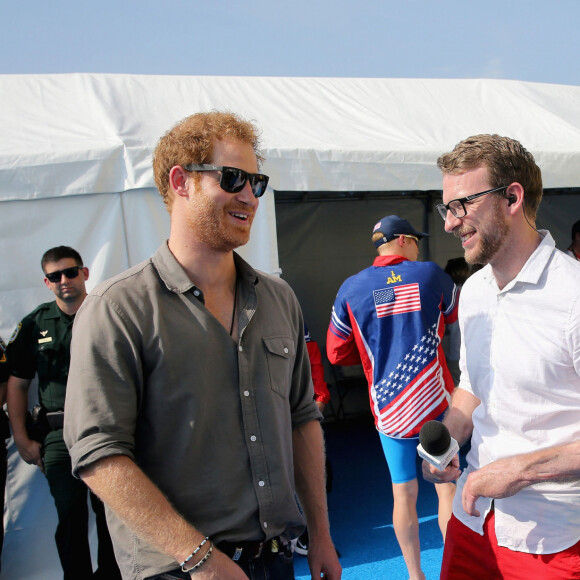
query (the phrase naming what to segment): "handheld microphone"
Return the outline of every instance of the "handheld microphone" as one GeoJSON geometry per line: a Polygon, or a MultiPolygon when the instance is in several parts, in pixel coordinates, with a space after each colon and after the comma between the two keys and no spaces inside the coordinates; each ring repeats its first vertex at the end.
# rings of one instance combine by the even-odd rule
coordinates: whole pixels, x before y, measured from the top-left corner
{"type": "Polygon", "coordinates": [[[456,440],[451,437],[447,428],[440,421],[429,421],[422,426],[419,435],[419,439],[420,443],[417,448],[419,456],[427,461],[441,471],[445,469],[459,450],[459,446],[456,440]]]}

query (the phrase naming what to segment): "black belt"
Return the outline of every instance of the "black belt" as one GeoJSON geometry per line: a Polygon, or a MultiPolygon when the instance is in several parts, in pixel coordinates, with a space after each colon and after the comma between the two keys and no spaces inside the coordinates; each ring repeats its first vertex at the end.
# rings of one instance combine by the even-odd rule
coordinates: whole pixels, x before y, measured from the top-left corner
{"type": "Polygon", "coordinates": [[[53,430],[62,429],[64,422],[64,411],[58,411],[54,412],[47,412],[46,417],[49,427],[53,430]]]}
{"type": "Polygon", "coordinates": [[[51,431],[63,428],[64,412],[62,411],[47,412],[45,408],[39,405],[35,405],[31,412],[26,412],[26,428],[29,438],[38,442],[43,443],[45,438],[51,431]]]}
{"type": "Polygon", "coordinates": [[[290,549],[289,544],[283,544],[279,537],[264,541],[252,541],[232,542],[224,541],[217,544],[216,547],[230,558],[237,562],[241,561],[246,562],[250,560],[262,557],[269,557],[274,556],[280,553],[286,552],[290,549]]]}

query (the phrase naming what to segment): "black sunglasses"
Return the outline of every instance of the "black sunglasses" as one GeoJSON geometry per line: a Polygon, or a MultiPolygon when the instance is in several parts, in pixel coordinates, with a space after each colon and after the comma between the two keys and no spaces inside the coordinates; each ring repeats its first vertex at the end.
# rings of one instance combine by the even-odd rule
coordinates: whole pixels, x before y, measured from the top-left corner
{"type": "Polygon", "coordinates": [[[81,266],[74,266],[57,271],[48,273],[45,273],[46,278],[52,283],[57,283],[61,281],[62,275],[69,279],[73,279],[77,277],[80,269],[83,267],[81,266]]]}
{"type": "Polygon", "coordinates": [[[236,193],[242,190],[248,180],[253,194],[257,198],[261,197],[265,192],[270,178],[266,175],[257,173],[249,173],[243,170],[237,168],[226,166],[217,166],[206,164],[191,164],[181,166],[188,171],[221,171],[220,186],[224,191],[231,193],[236,193]]]}
{"type": "Polygon", "coordinates": [[[465,205],[466,202],[470,202],[485,195],[507,189],[508,186],[503,186],[474,194],[461,198],[455,199],[446,204],[439,204],[435,206],[444,221],[445,219],[446,221],[447,213],[450,210],[454,217],[459,218],[465,217],[467,214],[467,209],[465,205]]]}

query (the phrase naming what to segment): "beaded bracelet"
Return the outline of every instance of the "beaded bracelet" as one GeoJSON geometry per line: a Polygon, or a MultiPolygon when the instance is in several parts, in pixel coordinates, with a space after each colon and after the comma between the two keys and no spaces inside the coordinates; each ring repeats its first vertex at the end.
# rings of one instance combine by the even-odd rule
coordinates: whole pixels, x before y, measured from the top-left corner
{"type": "Polygon", "coordinates": [[[206,543],[209,539],[209,537],[205,537],[205,538],[195,549],[184,561],[179,564],[182,569],[184,565],[188,563],[193,557],[193,556],[197,554],[200,550],[206,543]]]}
{"type": "Polygon", "coordinates": [[[208,550],[201,560],[190,568],[186,570],[182,565],[181,569],[184,573],[188,573],[198,569],[208,560],[212,552],[214,547],[213,543],[210,542],[210,545],[208,550]]]}

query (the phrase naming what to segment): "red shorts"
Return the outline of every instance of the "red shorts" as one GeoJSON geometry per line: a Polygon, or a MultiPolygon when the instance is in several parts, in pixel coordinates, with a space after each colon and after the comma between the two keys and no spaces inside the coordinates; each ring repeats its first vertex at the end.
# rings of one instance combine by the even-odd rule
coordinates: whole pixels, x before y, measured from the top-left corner
{"type": "Polygon", "coordinates": [[[447,529],[440,580],[571,580],[580,579],[580,542],[561,552],[550,554],[535,554],[513,551],[508,548],[498,546],[494,527],[495,517],[492,510],[488,515],[484,524],[484,535],[481,536],[460,522],[455,516],[451,517],[447,529]]]}

